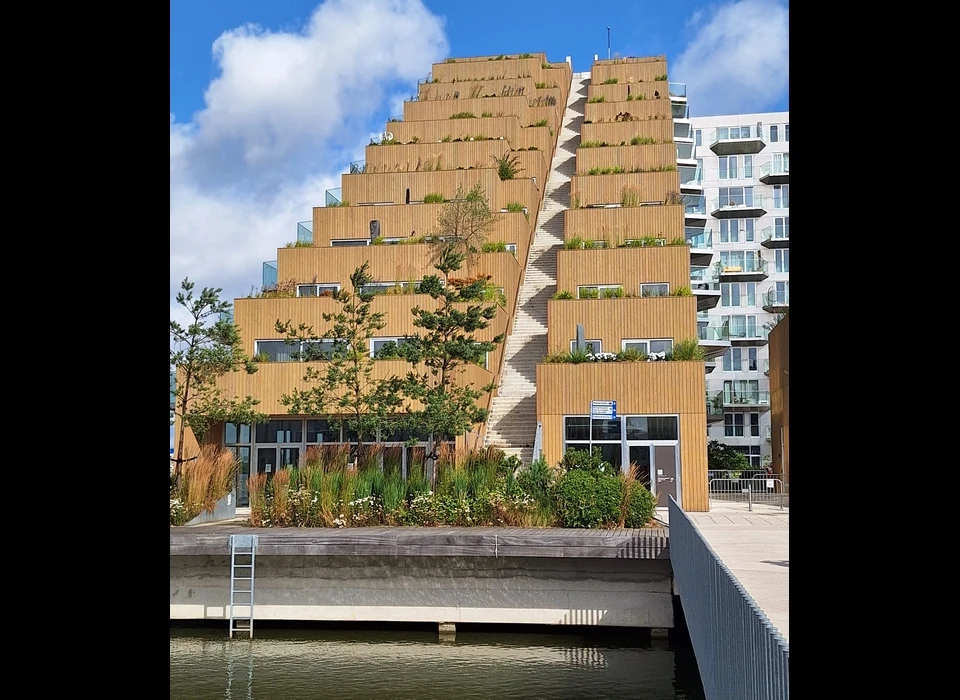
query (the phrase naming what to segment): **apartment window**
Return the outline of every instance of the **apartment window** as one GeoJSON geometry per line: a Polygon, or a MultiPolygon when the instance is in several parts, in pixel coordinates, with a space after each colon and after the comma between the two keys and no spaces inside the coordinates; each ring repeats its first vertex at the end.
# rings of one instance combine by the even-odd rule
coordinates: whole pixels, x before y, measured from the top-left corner
{"type": "Polygon", "coordinates": [[[751,445],[749,446],[729,446],[734,450],[740,452],[746,456],[752,468],[760,469],[761,465],[761,460],[760,445],[751,445]]]}
{"type": "Polygon", "coordinates": [[[759,335],[756,315],[743,315],[727,316],[725,315],[721,317],[721,325],[726,325],[729,330],[729,334],[730,338],[755,338],[760,337],[759,335]]]}
{"type": "Polygon", "coordinates": [[[622,350],[629,350],[638,351],[648,355],[655,353],[668,353],[672,352],[673,346],[673,339],[624,339],[621,343],[622,350]]]}
{"type": "Polygon", "coordinates": [[[723,187],[719,188],[720,207],[747,206],[753,206],[753,186],[749,187],[723,187]]]}
{"type": "Polygon", "coordinates": [[[743,168],[743,179],[751,179],[753,176],[752,168],[753,168],[753,155],[744,155],[743,168]]]}
{"type": "Polygon", "coordinates": [[[694,131],[695,137],[695,145],[697,146],[701,146],[702,144],[702,129],[698,129],[694,131]]]}
{"type": "Polygon", "coordinates": [[[719,170],[718,179],[722,180],[733,179],[737,179],[737,160],[738,162],[737,156],[724,156],[718,158],[719,166],[719,170]]]}
{"type": "Polygon", "coordinates": [[[775,143],[779,141],[779,129],[778,125],[770,125],[770,142],[775,143]]]}
{"type": "Polygon", "coordinates": [[[515,257],[517,254],[517,243],[508,243],[504,245],[506,251],[512,253],[515,257]]]}
{"type": "Polygon", "coordinates": [[[331,240],[331,247],[343,247],[366,246],[370,245],[370,239],[339,239],[337,240],[331,240]]]}
{"type": "Polygon", "coordinates": [[[726,404],[756,404],[760,403],[759,380],[726,380],[723,386],[723,402],[726,404]]]}
{"type": "Polygon", "coordinates": [[[721,283],[720,287],[721,291],[721,306],[725,307],[756,306],[756,282],[746,282],[744,283],[721,283]]]}
{"type": "Polygon", "coordinates": [[[724,355],[722,359],[722,370],[726,372],[753,372],[758,371],[758,348],[730,348],[724,355]]]}
{"type": "Polygon", "coordinates": [[[746,139],[751,137],[752,127],[748,126],[737,126],[735,127],[722,127],[717,129],[717,136],[718,140],[746,139]]]}
{"type": "Polygon", "coordinates": [[[303,420],[272,420],[266,423],[256,425],[256,442],[260,444],[269,443],[275,444],[286,443],[301,443],[303,440],[303,420]]]}
{"type": "Polygon", "coordinates": [[[623,287],[620,285],[591,285],[589,286],[578,286],[578,299],[614,298],[623,296],[623,287]]]}
{"type": "Polygon", "coordinates": [[[789,304],[789,281],[777,281],[774,288],[777,303],[782,304],[789,304]]]}
{"type": "Polygon", "coordinates": [[[775,251],[775,269],[777,273],[789,273],[789,249],[779,249],[775,251]]]}
{"type": "Polygon", "coordinates": [[[774,208],[778,209],[785,208],[789,208],[789,185],[774,185],[773,190],[774,208]]]}
{"type": "Polygon", "coordinates": [[[785,142],[789,142],[789,124],[785,124],[787,125],[784,125],[784,140],[785,142]]]}
{"type": "Polygon", "coordinates": [[[741,413],[724,413],[724,437],[744,437],[744,422],[745,414],[741,413]]]}
{"type": "Polygon", "coordinates": [[[774,219],[774,237],[778,239],[789,239],[789,217],[778,217],[774,219]]]}
{"type": "Polygon", "coordinates": [[[306,422],[306,443],[310,444],[329,443],[338,443],[342,441],[340,428],[330,420],[326,419],[308,419],[306,422]]]}
{"type": "Polygon", "coordinates": [[[722,219],[719,221],[720,231],[720,243],[735,243],[739,242],[739,235],[738,224],[739,220],[735,219],[722,219]]]}
{"type": "Polygon", "coordinates": [[[394,281],[390,282],[372,282],[363,286],[360,293],[377,295],[392,294],[415,293],[419,290],[420,281],[413,282],[401,281],[394,281]]]}
{"type": "MultiPolygon", "coordinates": [[[[585,352],[591,354],[598,354],[602,352],[602,342],[598,339],[593,340],[584,340],[585,352]]],[[[573,352],[576,350],[576,345],[577,341],[575,339],[570,341],[570,351],[573,352]]]]}
{"type": "Polygon", "coordinates": [[[251,429],[250,424],[225,423],[224,430],[224,444],[228,445],[247,444],[251,443],[251,429]]]}
{"type": "Polygon", "coordinates": [[[332,296],[340,289],[340,285],[336,283],[331,283],[327,284],[311,284],[297,285],[296,293],[298,297],[327,297],[332,296]]]}
{"type": "Polygon", "coordinates": [[[648,283],[640,285],[640,291],[641,297],[658,297],[669,296],[669,283],[648,283]]]}
{"type": "Polygon", "coordinates": [[[379,338],[372,338],[370,344],[370,355],[375,359],[396,357],[396,349],[407,343],[407,339],[403,337],[383,337],[379,338]]]}
{"type": "Polygon", "coordinates": [[[628,416],[624,418],[626,439],[631,441],[636,440],[679,440],[678,418],[674,416],[628,416]]]}
{"type": "Polygon", "coordinates": [[[772,161],[772,174],[784,174],[789,173],[789,152],[785,153],[779,153],[773,154],[772,161]]]}
{"type": "Polygon", "coordinates": [[[284,340],[255,341],[255,356],[265,356],[271,362],[287,362],[296,360],[295,356],[300,352],[300,342],[288,343],[284,340]]]}

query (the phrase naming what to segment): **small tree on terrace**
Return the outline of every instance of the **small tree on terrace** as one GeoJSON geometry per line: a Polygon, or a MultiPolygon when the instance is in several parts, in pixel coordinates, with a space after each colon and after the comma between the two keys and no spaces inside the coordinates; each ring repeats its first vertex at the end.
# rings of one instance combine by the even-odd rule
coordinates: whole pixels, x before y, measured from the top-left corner
{"type": "Polygon", "coordinates": [[[370,354],[370,339],[386,326],[385,313],[371,311],[374,295],[367,286],[374,280],[369,273],[369,264],[365,263],[351,274],[350,280],[353,292],[342,290],[333,295],[339,307],[334,313],[322,313],[323,320],[332,325],[322,334],[316,333],[313,327],[305,324],[293,325],[291,321],[276,321],[276,330],[285,335],[289,344],[296,344],[302,349],[291,354],[297,359],[308,362],[323,361],[318,367],[307,367],[303,380],[312,386],[303,390],[296,388],[289,394],[282,395],[281,400],[291,414],[314,415],[332,414],[331,422],[356,437],[356,442],[351,441],[351,460],[358,458],[361,438],[376,433],[402,405],[402,398],[399,394],[399,381],[396,377],[378,378],[373,377],[375,361],[370,354]]]}
{"type": "Polygon", "coordinates": [[[472,263],[485,241],[489,231],[495,226],[500,217],[498,213],[492,211],[483,189],[479,183],[468,191],[459,186],[453,199],[442,207],[437,223],[437,233],[431,237],[431,263],[439,270],[442,263],[447,268],[454,263],[457,270],[465,262],[472,263]]]}
{"type": "MultiPolygon", "coordinates": [[[[421,330],[407,338],[395,351],[414,366],[402,381],[403,395],[422,404],[420,410],[407,409],[408,424],[414,431],[429,435],[426,456],[428,478],[434,479],[438,437],[461,435],[486,419],[487,411],[478,407],[475,401],[496,386],[492,383],[477,389],[473,384],[458,381],[469,364],[480,364],[504,339],[502,333],[489,341],[479,341],[474,334],[487,328],[497,312],[495,304],[473,304],[458,309],[458,303],[483,299],[486,282],[484,278],[462,285],[443,285],[437,275],[430,275],[423,278],[420,290],[439,302],[439,308],[433,312],[416,306],[412,309],[414,326],[421,330]]],[[[441,252],[436,269],[446,277],[460,268],[463,253],[448,247],[441,252]]]]}
{"type": "Polygon", "coordinates": [[[174,391],[174,414],[180,421],[177,448],[175,452],[175,484],[179,487],[184,463],[197,458],[184,456],[185,429],[189,425],[198,442],[202,442],[212,424],[220,422],[259,423],[267,421],[267,416],[253,409],[260,402],[247,395],[244,399],[224,398],[216,383],[218,378],[235,371],[244,371],[251,375],[257,371],[256,365],[243,353],[238,328],[223,316],[233,305],[218,298],[223,289],[203,288],[198,297],[194,297],[195,284],[184,278],[176,300],[193,320],[186,328],[174,320],[170,321],[171,346],[170,353],[170,369],[178,375],[174,391]],[[215,316],[219,319],[209,326],[208,320],[215,316]]]}
{"type": "Polygon", "coordinates": [[[746,456],[742,453],[716,440],[710,440],[707,445],[708,459],[708,471],[722,471],[726,472],[737,473],[750,470],[750,463],[746,456]]]}

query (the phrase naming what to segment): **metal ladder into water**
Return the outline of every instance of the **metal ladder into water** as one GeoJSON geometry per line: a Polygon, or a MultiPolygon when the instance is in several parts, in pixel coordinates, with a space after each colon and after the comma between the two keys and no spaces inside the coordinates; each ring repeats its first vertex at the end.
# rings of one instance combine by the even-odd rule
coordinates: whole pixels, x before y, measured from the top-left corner
{"type": "Polygon", "coordinates": [[[229,638],[233,638],[235,632],[248,632],[249,638],[253,639],[254,592],[255,552],[259,538],[255,535],[230,535],[231,567],[229,621],[229,638]]]}

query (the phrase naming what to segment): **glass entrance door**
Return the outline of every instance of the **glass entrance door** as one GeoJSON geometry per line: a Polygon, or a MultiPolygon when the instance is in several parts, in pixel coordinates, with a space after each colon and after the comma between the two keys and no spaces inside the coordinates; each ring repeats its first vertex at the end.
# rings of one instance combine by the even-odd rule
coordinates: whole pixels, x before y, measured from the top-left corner
{"type": "Polygon", "coordinates": [[[647,445],[630,445],[628,448],[628,464],[632,465],[636,467],[636,478],[648,488],[656,496],[655,483],[651,476],[652,462],[651,447],[647,445]]]}

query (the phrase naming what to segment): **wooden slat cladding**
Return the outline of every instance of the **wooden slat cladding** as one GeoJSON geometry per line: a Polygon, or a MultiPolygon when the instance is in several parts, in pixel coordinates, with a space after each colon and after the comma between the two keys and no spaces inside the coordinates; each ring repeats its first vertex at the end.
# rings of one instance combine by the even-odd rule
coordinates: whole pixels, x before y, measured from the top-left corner
{"type": "Polygon", "coordinates": [[[616,102],[585,103],[585,120],[594,123],[603,123],[619,121],[629,121],[628,116],[617,119],[618,115],[628,115],[638,121],[672,120],[670,100],[665,98],[657,99],[651,99],[616,102]]]}
{"type": "Polygon", "coordinates": [[[571,202],[576,206],[583,207],[598,204],[621,204],[625,190],[634,193],[639,203],[665,201],[667,192],[680,192],[679,171],[667,172],[638,173],[586,176],[575,176],[571,178],[571,202]]]}
{"type": "Polygon", "coordinates": [[[498,187],[500,180],[495,169],[489,167],[482,169],[443,171],[359,174],[342,176],[342,200],[354,205],[377,203],[403,204],[407,203],[407,194],[409,190],[409,203],[422,202],[427,194],[440,193],[447,199],[453,198],[459,186],[469,191],[474,185],[480,183],[492,207],[499,208],[498,187]]]}
{"type": "Polygon", "coordinates": [[[532,78],[536,81],[542,81],[542,76],[544,59],[537,57],[522,59],[495,60],[477,61],[463,61],[456,59],[452,62],[448,62],[433,64],[431,74],[433,79],[441,82],[483,80],[526,78],[532,78]]]}
{"type": "Polygon", "coordinates": [[[366,173],[401,172],[443,170],[454,170],[458,168],[490,168],[494,158],[501,156],[511,149],[507,139],[490,139],[481,141],[434,143],[422,143],[386,146],[366,146],[366,173]]]}
{"type": "Polygon", "coordinates": [[[789,314],[778,323],[769,336],[769,374],[771,399],[771,440],[773,467],[775,473],[789,475],[789,314]]]}
{"type": "MultiPolygon", "coordinates": [[[[311,387],[303,378],[308,363],[285,362],[281,363],[261,363],[257,372],[251,376],[241,372],[228,374],[218,380],[217,385],[221,390],[225,398],[240,398],[249,395],[261,401],[256,410],[276,417],[288,415],[288,409],[280,403],[282,395],[291,393],[294,388],[305,390],[311,387]]],[[[378,379],[406,374],[410,367],[408,362],[396,360],[381,360],[376,363],[374,369],[374,377],[378,379]]],[[[472,382],[478,389],[493,380],[493,374],[479,366],[470,366],[456,379],[457,383],[472,382]]],[[[484,408],[488,406],[489,398],[485,395],[477,404],[484,408]]],[[[309,363],[319,367],[324,363],[309,363]]],[[[419,408],[414,402],[413,409],[419,408]]]]}
{"type": "Polygon", "coordinates": [[[547,119],[547,126],[555,132],[559,128],[561,116],[559,105],[553,106],[530,107],[528,112],[530,121],[526,126],[533,126],[540,123],[543,119],[547,119]]]}
{"type": "Polygon", "coordinates": [[[599,61],[594,63],[591,69],[591,83],[596,84],[601,84],[610,79],[617,78],[619,83],[653,82],[657,76],[667,74],[667,63],[665,57],[658,57],[651,60],[644,60],[616,63],[612,61],[599,61]]]}
{"type": "MultiPolygon", "coordinates": [[[[449,115],[442,119],[426,121],[417,121],[391,122],[387,124],[388,130],[400,144],[408,144],[415,138],[424,143],[441,143],[445,138],[456,139],[467,139],[471,136],[481,135],[496,139],[502,136],[515,148],[526,146],[520,136],[521,126],[519,118],[515,115],[500,117],[450,120],[449,115]]],[[[378,146],[382,148],[391,148],[396,146],[378,146]]]]}
{"type": "Polygon", "coordinates": [[[494,97],[490,98],[404,102],[404,121],[426,121],[446,119],[451,119],[456,114],[470,112],[480,119],[484,113],[490,113],[491,117],[516,115],[520,120],[521,125],[526,126],[530,123],[530,108],[526,97],[494,97]]]}
{"type": "Polygon", "coordinates": [[[499,205],[502,209],[510,202],[519,202],[528,208],[531,221],[535,221],[542,189],[540,185],[542,181],[538,179],[538,184],[534,185],[531,177],[519,177],[511,180],[501,181],[498,191],[498,195],[500,199],[499,205]]]}
{"type": "Polygon", "coordinates": [[[498,79],[491,80],[420,83],[418,90],[419,101],[454,100],[472,99],[490,96],[499,96],[503,97],[518,96],[534,98],[538,95],[533,78],[516,78],[508,80],[498,79]]]}
{"type": "Polygon", "coordinates": [[[548,127],[527,127],[519,129],[516,141],[514,148],[527,149],[533,147],[545,154],[550,154],[546,161],[548,164],[552,161],[557,135],[560,129],[555,129],[552,135],[548,127]]]}
{"type": "Polygon", "coordinates": [[[668,81],[648,81],[629,83],[619,82],[615,84],[602,84],[594,81],[589,85],[587,94],[588,100],[595,97],[604,97],[606,102],[615,102],[626,101],[629,95],[635,97],[631,102],[637,101],[637,96],[643,94],[648,99],[654,99],[654,94],[658,92],[662,98],[669,98],[668,81]]]}
{"type": "Polygon", "coordinates": [[[564,440],[563,429],[563,415],[588,415],[591,400],[617,400],[617,415],[679,415],[680,429],[680,470],[682,505],[686,511],[708,511],[706,449],[705,376],[703,362],[662,362],[664,363],[541,364],[537,366],[537,419],[543,423],[543,452],[548,463],[557,463],[562,456],[564,440]]]}
{"type": "Polygon", "coordinates": [[[629,145],[631,139],[638,136],[653,138],[658,143],[667,143],[673,141],[673,124],[672,119],[624,122],[617,122],[582,124],[581,141],[604,142],[610,145],[629,145]]]}
{"type": "MultiPolygon", "coordinates": [[[[294,280],[298,283],[339,283],[345,287],[349,285],[349,275],[365,262],[369,262],[371,275],[378,281],[420,281],[425,275],[437,273],[430,263],[428,245],[408,245],[278,249],[278,281],[294,280]]],[[[490,274],[495,285],[504,287],[509,312],[515,302],[522,264],[514,255],[505,253],[480,253],[453,277],[471,277],[480,274],[490,274]]]]}
{"type": "Polygon", "coordinates": [[[619,352],[622,348],[622,341],[629,339],[672,339],[676,341],[697,338],[696,299],[692,297],[636,297],[616,299],[548,300],[548,352],[569,351],[571,341],[576,339],[576,324],[583,324],[586,338],[601,341],[603,352],[619,352]]]}
{"type": "Polygon", "coordinates": [[[578,286],[601,285],[622,285],[626,294],[640,295],[640,283],[668,283],[671,291],[690,285],[689,249],[685,246],[664,246],[649,248],[630,248],[579,250],[559,250],[557,260],[557,291],[569,291],[575,295],[578,286]]]}
{"type": "Polygon", "coordinates": [[[576,159],[576,174],[585,175],[591,168],[620,167],[627,171],[638,169],[648,169],[672,166],[676,167],[677,156],[675,143],[614,147],[594,147],[577,149],[576,159]]]}
{"type": "MultiPolygon", "coordinates": [[[[323,313],[337,313],[341,307],[334,299],[328,298],[237,299],[235,303],[235,323],[242,331],[244,352],[252,356],[255,351],[255,340],[278,340],[284,337],[275,330],[276,321],[291,321],[296,325],[302,323],[311,326],[318,335],[334,325],[323,320],[323,313]]],[[[372,311],[385,313],[386,327],[377,333],[377,337],[403,336],[419,332],[413,325],[413,316],[411,310],[414,306],[433,311],[440,304],[427,294],[414,295],[384,295],[375,297],[372,303],[372,311]]],[[[508,312],[497,305],[498,312],[486,330],[476,332],[477,339],[488,340],[505,331],[509,320],[508,312]]],[[[456,306],[464,309],[471,304],[463,303],[456,306]]]]}
{"type": "Polygon", "coordinates": [[[565,218],[564,233],[566,241],[578,237],[583,239],[608,241],[613,246],[619,245],[629,239],[637,239],[647,236],[660,236],[670,240],[684,235],[684,207],[680,205],[646,206],[645,207],[569,209],[564,212],[565,218]]]}

